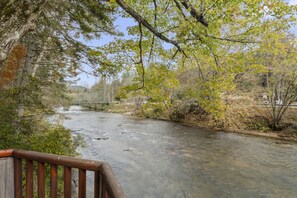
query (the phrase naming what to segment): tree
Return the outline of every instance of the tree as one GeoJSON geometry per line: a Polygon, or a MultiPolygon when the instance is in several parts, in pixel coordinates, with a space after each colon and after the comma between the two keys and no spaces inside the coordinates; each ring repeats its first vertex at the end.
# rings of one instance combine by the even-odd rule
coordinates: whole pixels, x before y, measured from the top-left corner
{"type": "Polygon", "coordinates": [[[284,28],[284,23],[288,27],[293,20],[287,16],[293,16],[296,11],[296,8],[281,0],[276,0],[265,2],[260,0],[252,1],[194,1],[176,0],[167,2],[154,0],[147,0],[139,4],[134,0],[116,0],[117,4],[127,13],[135,19],[138,23],[147,28],[153,35],[152,39],[158,38],[175,46],[177,50],[183,53],[183,55],[188,55],[187,50],[189,46],[195,47],[199,46],[213,48],[212,44],[216,41],[225,41],[239,43],[253,43],[259,41],[264,32],[269,31],[269,25],[273,23],[273,28],[284,28]]]}
{"type": "MultiPolygon", "coordinates": [[[[42,6],[36,7],[34,12],[38,10],[38,24],[35,20],[34,27],[25,31],[17,38],[13,42],[7,46],[5,53],[14,48],[15,43],[21,43],[24,47],[26,51],[25,59],[15,72],[14,81],[10,85],[26,91],[33,79],[34,83],[39,82],[43,88],[42,90],[52,90],[53,86],[59,84],[63,83],[65,76],[75,76],[81,68],[80,65],[83,63],[93,66],[98,62],[90,58],[87,52],[91,49],[79,39],[99,38],[102,32],[106,32],[112,34],[116,34],[113,28],[110,18],[111,9],[107,6],[94,1],[43,1],[42,6]]],[[[27,10],[39,5],[38,1],[34,2],[20,1],[22,2],[11,1],[2,3],[3,11],[0,16],[7,26],[11,22],[11,28],[19,29],[23,30],[26,26],[26,17],[21,14],[31,13],[27,10]],[[10,21],[14,19],[7,16],[15,16],[20,13],[18,24],[10,21]]],[[[6,39],[5,35],[9,37],[9,28],[5,29],[5,25],[0,27],[3,34],[1,38],[6,39]]],[[[20,101],[18,113],[19,111],[20,117],[24,111],[24,104],[20,101]]],[[[0,63],[0,71],[4,70],[0,63]]],[[[9,72],[6,67],[6,73],[9,72]]]]}
{"type": "Polygon", "coordinates": [[[77,154],[75,150],[78,146],[76,139],[71,137],[71,132],[58,125],[49,124],[46,117],[56,105],[62,105],[67,98],[63,93],[65,86],[65,77],[75,75],[79,67],[79,62],[93,62],[87,55],[87,51],[91,49],[81,41],[83,37],[87,38],[98,38],[103,31],[111,34],[115,34],[109,15],[111,11],[108,6],[101,4],[94,0],[78,1],[24,1],[13,1],[1,1],[0,22],[1,20],[0,30],[1,54],[0,65],[1,85],[0,89],[1,93],[0,100],[0,127],[1,145],[4,147],[11,147],[50,152],[59,154],[72,155],[77,154]],[[52,144],[50,145],[45,145],[38,142],[40,138],[52,144]]]}
{"type": "Polygon", "coordinates": [[[82,45],[79,45],[73,38],[73,32],[77,36],[83,35],[88,38],[97,37],[103,32],[113,33],[110,13],[112,12],[110,7],[95,0],[73,1],[60,1],[56,0],[52,1],[42,0],[27,1],[23,0],[18,1],[14,0],[11,1],[5,0],[0,2],[0,44],[0,70],[4,62],[13,48],[30,32],[34,30],[39,29],[36,33],[48,34],[44,37],[46,38],[54,33],[55,38],[59,38],[60,41],[65,40],[66,43],[71,43],[76,50],[82,48],[82,45]]]}
{"type": "Polygon", "coordinates": [[[6,63],[0,71],[0,88],[11,85],[15,79],[17,75],[17,72],[24,62],[27,52],[25,46],[21,45],[17,45],[12,51],[7,59],[6,63]]]}
{"type": "Polygon", "coordinates": [[[271,116],[271,128],[275,130],[279,129],[281,120],[291,104],[297,100],[297,74],[296,63],[297,59],[296,38],[289,34],[279,32],[276,34],[271,34],[271,36],[267,43],[263,43],[262,48],[258,49],[257,56],[256,54],[258,64],[262,64],[266,69],[265,81],[266,86],[264,90],[268,94],[269,106],[270,104],[269,112],[271,116]]]}
{"type": "Polygon", "coordinates": [[[35,28],[36,23],[42,12],[44,7],[48,1],[46,0],[35,0],[34,3],[27,1],[23,0],[19,1],[13,1],[5,0],[0,2],[0,45],[0,70],[4,62],[12,50],[19,42],[22,37],[35,28]]]}
{"type": "MultiPolygon", "coordinates": [[[[123,9],[123,16],[129,17],[133,17],[138,24],[128,28],[129,34],[133,37],[126,40],[118,40],[103,47],[97,49],[99,54],[105,54],[109,52],[113,57],[117,56],[116,61],[110,60],[109,65],[115,65],[124,69],[133,66],[138,74],[139,86],[134,86],[135,90],[145,87],[149,80],[147,73],[150,67],[151,63],[167,63],[166,67],[174,71],[191,71],[197,68],[196,74],[189,85],[189,97],[193,97],[200,101],[200,103],[207,111],[216,114],[218,118],[223,116],[224,105],[222,101],[222,95],[230,90],[235,88],[235,77],[246,70],[245,56],[253,49],[258,48],[261,42],[266,42],[267,36],[270,32],[281,29],[289,29],[290,25],[294,23],[295,19],[296,8],[281,0],[276,0],[265,2],[260,0],[252,1],[185,1],[181,0],[167,1],[150,0],[142,1],[141,5],[134,0],[118,0],[114,1],[123,9]],[[121,58],[124,62],[118,63],[121,58]]],[[[183,82],[179,83],[183,86],[183,82]]]]}

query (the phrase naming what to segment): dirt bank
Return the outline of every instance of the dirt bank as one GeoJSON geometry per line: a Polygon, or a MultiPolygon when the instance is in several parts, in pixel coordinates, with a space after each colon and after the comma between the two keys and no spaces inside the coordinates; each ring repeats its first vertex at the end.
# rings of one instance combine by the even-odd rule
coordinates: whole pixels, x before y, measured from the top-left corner
{"type": "Polygon", "coordinates": [[[289,133],[286,131],[268,131],[262,132],[264,131],[251,130],[220,128],[215,128],[211,126],[213,124],[206,120],[202,120],[193,122],[193,120],[188,120],[186,119],[178,121],[173,121],[168,118],[161,116],[163,117],[144,117],[142,114],[135,110],[137,106],[130,104],[117,104],[109,106],[107,108],[102,111],[106,112],[115,113],[119,113],[123,114],[127,116],[140,117],[153,119],[164,120],[174,122],[178,122],[187,125],[195,126],[200,127],[207,128],[211,129],[216,132],[217,131],[231,133],[237,133],[247,135],[262,137],[271,138],[279,140],[290,141],[297,142],[297,133],[289,133]]]}

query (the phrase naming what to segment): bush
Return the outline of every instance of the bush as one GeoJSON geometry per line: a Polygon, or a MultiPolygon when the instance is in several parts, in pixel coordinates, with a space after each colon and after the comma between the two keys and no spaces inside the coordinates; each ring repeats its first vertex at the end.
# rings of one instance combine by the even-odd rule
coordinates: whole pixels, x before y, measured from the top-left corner
{"type": "Polygon", "coordinates": [[[82,145],[83,147],[84,143],[81,136],[77,136],[73,137],[71,136],[71,132],[69,129],[65,129],[63,126],[59,125],[47,125],[49,124],[45,125],[43,129],[36,133],[35,133],[28,138],[29,148],[31,150],[43,152],[47,153],[51,153],[60,155],[75,156],[79,154],[76,151],[77,147],[82,145]]]}
{"type": "Polygon", "coordinates": [[[269,115],[265,113],[265,109],[262,107],[257,105],[256,101],[251,98],[252,97],[246,96],[226,96],[225,99],[225,114],[224,118],[220,121],[222,126],[222,128],[226,129],[237,130],[237,129],[244,130],[253,130],[268,131],[269,129],[269,118],[268,120],[269,115]]]}
{"type": "Polygon", "coordinates": [[[40,107],[30,103],[27,107],[24,108],[24,113],[21,115],[18,114],[20,104],[22,104],[19,97],[20,93],[18,89],[10,88],[12,89],[1,90],[0,101],[0,149],[4,149],[11,148],[31,150],[56,154],[67,155],[73,156],[77,155],[76,148],[82,144],[81,137],[72,138],[70,131],[59,125],[51,125],[46,119],[45,110],[40,107]]]}
{"type": "Polygon", "coordinates": [[[141,114],[146,117],[149,118],[165,119],[167,116],[165,112],[166,108],[164,104],[159,102],[146,102],[148,103],[142,104],[141,109],[141,114]]]}
{"type": "Polygon", "coordinates": [[[199,105],[198,101],[194,100],[187,100],[183,101],[179,100],[180,101],[175,101],[170,110],[169,118],[174,121],[179,121],[185,119],[187,115],[191,114],[202,115],[204,115],[208,113],[199,105]]]}

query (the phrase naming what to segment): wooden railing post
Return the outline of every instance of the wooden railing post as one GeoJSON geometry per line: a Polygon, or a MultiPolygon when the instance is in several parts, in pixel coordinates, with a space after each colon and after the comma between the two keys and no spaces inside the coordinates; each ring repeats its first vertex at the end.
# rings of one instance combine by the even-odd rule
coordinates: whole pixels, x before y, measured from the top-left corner
{"type": "Polygon", "coordinates": [[[58,185],[57,184],[58,181],[57,180],[58,176],[57,178],[57,174],[58,168],[57,170],[57,165],[53,164],[51,164],[50,167],[50,198],[57,198],[58,185]]]}
{"type": "Polygon", "coordinates": [[[38,198],[45,198],[45,164],[40,162],[38,162],[37,173],[37,184],[38,194],[38,198]]]}
{"type": "Polygon", "coordinates": [[[71,180],[72,172],[70,167],[64,167],[64,198],[71,198],[71,180]]]}
{"type": "Polygon", "coordinates": [[[100,185],[100,173],[99,171],[95,171],[94,174],[94,198],[99,198],[101,186],[100,185]]]}
{"type": "Polygon", "coordinates": [[[78,194],[79,192],[79,198],[85,198],[86,196],[86,170],[80,169],[79,170],[79,189],[78,194]]]}
{"type": "Polygon", "coordinates": [[[101,198],[106,198],[106,193],[107,189],[106,182],[105,182],[103,177],[101,174],[101,190],[102,188],[101,192],[102,194],[101,193],[101,198]]]}
{"type": "Polygon", "coordinates": [[[14,159],[14,163],[15,169],[14,167],[15,177],[15,198],[20,198],[24,197],[22,195],[22,188],[23,190],[22,183],[22,160],[17,158],[14,159]]]}
{"type": "Polygon", "coordinates": [[[26,160],[26,198],[33,198],[33,162],[30,160],[26,160]]]}

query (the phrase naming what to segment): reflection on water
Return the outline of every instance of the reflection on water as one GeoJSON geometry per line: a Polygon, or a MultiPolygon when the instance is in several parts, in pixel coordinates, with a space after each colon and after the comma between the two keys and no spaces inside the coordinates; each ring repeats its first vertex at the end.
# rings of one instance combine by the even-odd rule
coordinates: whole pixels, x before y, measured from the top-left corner
{"type": "Polygon", "coordinates": [[[274,140],[220,132],[216,133],[203,129],[183,125],[175,123],[145,119],[136,119],[117,114],[111,114],[99,112],[82,111],[77,107],[73,107],[65,114],[72,119],[64,120],[64,125],[84,137],[88,146],[80,151],[83,157],[96,160],[101,160],[109,162],[123,187],[128,197],[135,198],[177,198],[222,197],[297,197],[297,144],[282,142],[274,140]]]}

